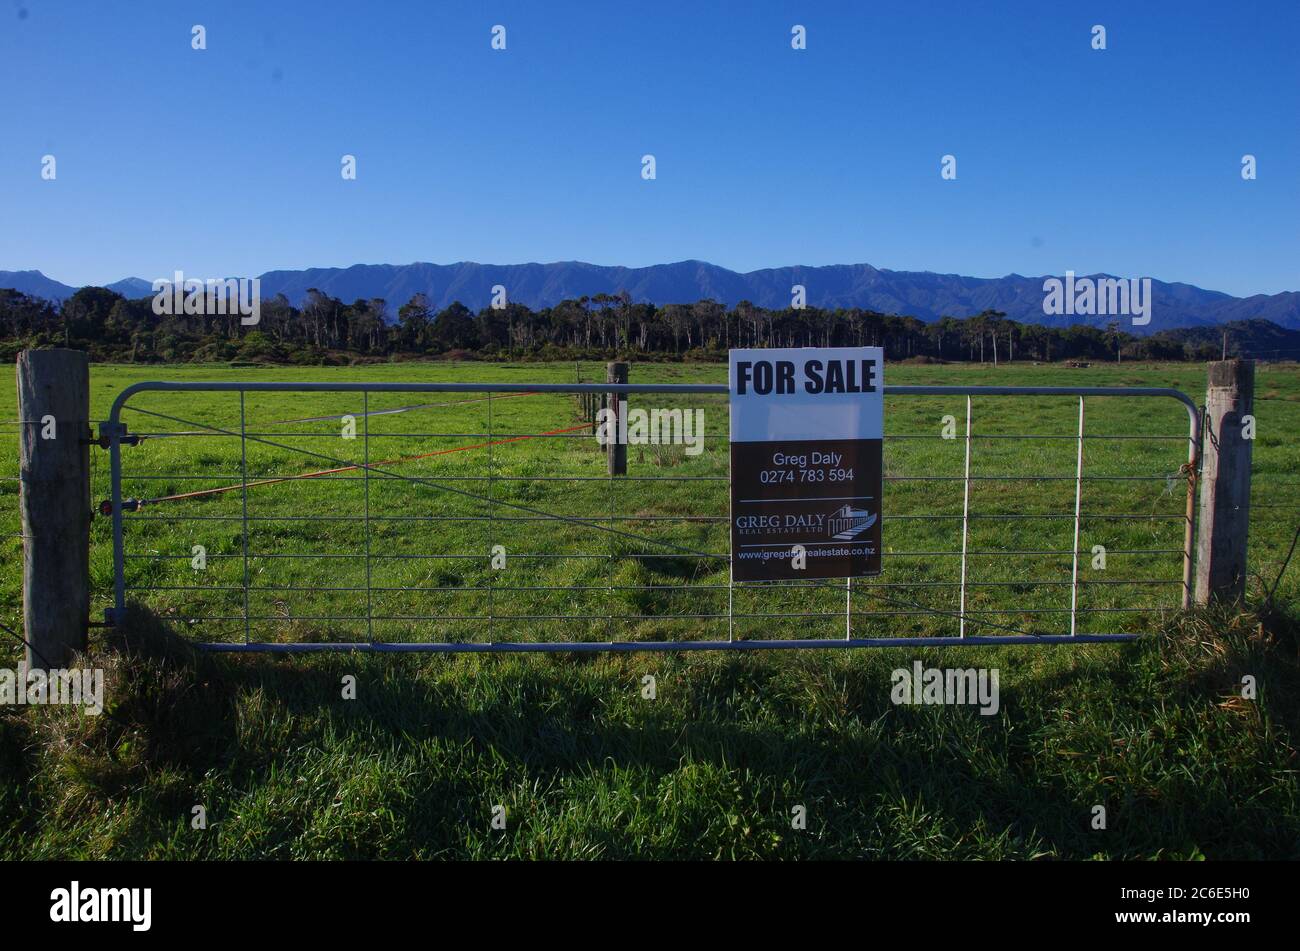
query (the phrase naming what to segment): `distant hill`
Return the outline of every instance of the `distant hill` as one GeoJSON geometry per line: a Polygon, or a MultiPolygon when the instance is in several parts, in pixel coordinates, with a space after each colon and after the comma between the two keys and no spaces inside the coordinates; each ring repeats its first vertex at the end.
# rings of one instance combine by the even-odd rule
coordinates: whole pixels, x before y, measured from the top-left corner
{"type": "Polygon", "coordinates": [[[1192,327],[1162,331],[1152,336],[1156,340],[1164,340],[1197,348],[1206,346],[1218,351],[1223,343],[1223,333],[1227,333],[1228,356],[1241,356],[1267,359],[1300,360],[1300,330],[1287,329],[1267,320],[1253,319],[1245,321],[1232,321],[1217,327],[1192,327]]]}
{"type": "Polygon", "coordinates": [[[0,288],[9,288],[34,297],[38,297],[53,301],[61,301],[67,299],[77,289],[48,278],[38,270],[28,270],[24,271],[0,271],[0,288]]]}
{"type": "Polygon", "coordinates": [[[152,296],[153,292],[152,283],[138,278],[127,278],[106,286],[107,288],[128,298],[135,299],[146,296],[152,296]]]}
{"type": "MultiPolygon", "coordinates": [[[[505,286],[510,299],[538,310],[567,299],[626,291],[635,302],[688,303],[709,297],[730,306],[743,299],[772,310],[790,306],[792,284],[805,285],[808,305],[825,308],[857,307],[885,313],[911,315],[930,322],[944,315],[963,317],[991,309],[1001,311],[1014,320],[1058,327],[1081,322],[1103,327],[1111,317],[1052,316],[1043,314],[1043,277],[976,278],[929,272],[890,271],[865,264],[778,268],[739,273],[705,262],[692,260],[640,268],[612,267],[573,262],[491,265],[463,262],[454,264],[356,265],[350,267],[268,271],[261,275],[263,297],[284,294],[293,304],[300,304],[311,287],[348,302],[360,298],[384,298],[394,309],[421,291],[438,310],[458,300],[475,310],[489,304],[494,284],[505,286]]],[[[1214,327],[1228,322],[1263,319],[1285,328],[1300,329],[1300,291],[1240,298],[1187,284],[1153,281],[1153,320],[1147,327],[1125,327],[1132,332],[1147,333],[1182,327],[1214,327]]],[[[45,277],[40,271],[0,272],[0,285],[52,300],[64,300],[77,289],[45,277]]],[[[150,281],[129,277],[109,287],[135,298],[151,293],[150,281]]]]}
{"type": "MultiPolygon", "coordinates": [[[[52,301],[60,302],[72,296],[79,288],[67,285],[47,277],[39,269],[25,271],[0,271],[0,288],[10,288],[28,295],[52,301]]],[[[126,278],[105,287],[129,298],[135,299],[153,294],[151,282],[136,278],[126,278]]]]}

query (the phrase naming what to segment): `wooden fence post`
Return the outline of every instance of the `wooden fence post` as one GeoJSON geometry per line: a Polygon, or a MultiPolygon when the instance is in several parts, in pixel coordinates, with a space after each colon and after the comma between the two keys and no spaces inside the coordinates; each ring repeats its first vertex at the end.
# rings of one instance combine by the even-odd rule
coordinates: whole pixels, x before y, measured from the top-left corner
{"type": "Polygon", "coordinates": [[[1254,363],[1250,360],[1228,360],[1209,363],[1206,402],[1196,569],[1196,601],[1203,606],[1213,600],[1229,602],[1243,600],[1245,593],[1247,562],[1247,547],[1253,438],[1245,437],[1246,417],[1253,415],[1254,363]]]}
{"type": "MultiPolygon", "coordinates": [[[[626,394],[612,392],[608,394],[609,404],[613,414],[606,418],[614,423],[612,431],[614,437],[607,442],[607,452],[608,474],[613,475],[625,475],[627,470],[627,446],[619,437],[621,427],[625,422],[619,418],[626,407],[626,394]]],[[[624,362],[608,362],[606,383],[623,384],[628,383],[628,364],[624,362]]]]}
{"type": "Polygon", "coordinates": [[[70,667],[74,651],[86,649],[89,617],[89,542],[91,514],[89,452],[89,366],[86,352],[63,349],[22,351],[17,358],[18,407],[20,416],[20,509],[24,541],[23,606],[28,666],[34,669],[70,667]]]}

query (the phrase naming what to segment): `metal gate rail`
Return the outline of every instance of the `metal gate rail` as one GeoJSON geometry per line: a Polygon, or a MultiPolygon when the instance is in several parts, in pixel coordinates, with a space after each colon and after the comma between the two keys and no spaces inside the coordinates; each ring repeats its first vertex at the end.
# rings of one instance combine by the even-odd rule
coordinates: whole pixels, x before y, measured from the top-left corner
{"type": "MultiPolygon", "coordinates": [[[[1090,438],[1179,439],[1183,437],[1122,435],[1091,437],[1084,432],[1084,401],[1086,397],[1172,398],[1184,406],[1189,420],[1187,463],[1181,468],[1188,485],[1183,548],[1168,551],[1182,555],[1182,606],[1190,604],[1195,508],[1195,483],[1200,454],[1201,417],[1193,400],[1172,388],[942,386],[886,385],[885,396],[961,396],[966,404],[964,476],[897,476],[894,480],[963,481],[962,551],[902,552],[889,556],[961,556],[961,582],[904,582],[897,587],[940,586],[961,588],[957,611],[945,611],[882,594],[890,582],[861,583],[856,590],[895,607],[920,609],[874,613],[896,615],[926,614],[955,619],[960,625],[958,636],[853,637],[853,583],[817,582],[767,583],[767,587],[803,587],[838,590],[846,596],[845,638],[737,639],[729,634],[727,640],[486,641],[376,642],[372,626],[378,620],[442,620],[436,617],[377,617],[372,610],[373,593],[398,590],[371,585],[371,564],[376,559],[405,557],[371,551],[371,523],[387,521],[425,521],[418,517],[371,514],[371,475],[423,486],[489,503],[487,521],[552,521],[568,523],[605,533],[613,542],[619,535],[663,548],[667,556],[725,560],[726,553],[705,552],[614,527],[619,518],[611,508],[609,515],[570,516],[493,498],[491,484],[511,478],[492,475],[492,394],[603,394],[728,395],[726,384],[613,384],[174,382],[151,381],[134,384],[119,393],[101,430],[101,442],[110,452],[112,538],[114,567],[114,605],[107,618],[116,623],[126,618],[127,592],[124,517],[122,446],[135,444],[141,437],[127,432],[121,417],[125,409],[195,428],[180,432],[144,434],[148,437],[210,435],[240,438],[240,483],[242,506],[239,516],[180,516],[187,519],[242,522],[241,553],[244,569],[243,584],[220,589],[205,585],[201,590],[243,591],[243,617],[213,617],[206,620],[243,620],[244,642],[200,642],[198,646],[215,651],[265,651],[270,652],[347,651],[442,652],[446,653],[737,650],[864,647],[1090,643],[1134,640],[1139,634],[1081,632],[1076,628],[1079,613],[1123,609],[1079,608],[1079,549],[1083,482],[1153,478],[1148,476],[1084,476],[1084,440],[1090,438]],[[1074,476],[1020,476],[1027,480],[1072,479],[1075,483],[1073,515],[1034,515],[1041,518],[1073,517],[1073,562],[1070,581],[1035,581],[1031,584],[1070,585],[1069,634],[1038,634],[980,618],[980,613],[1001,614],[1067,613],[1060,611],[979,611],[967,607],[967,588],[1003,583],[967,581],[967,560],[980,555],[1063,554],[1067,552],[972,551],[967,544],[972,518],[1013,518],[1029,516],[973,516],[969,508],[971,482],[1002,477],[970,475],[972,438],[1077,439],[1076,468],[1074,476]],[[309,515],[296,517],[312,521],[361,521],[365,525],[366,552],[348,557],[365,558],[365,586],[322,589],[309,585],[303,590],[365,591],[366,616],[324,619],[366,623],[369,641],[295,643],[252,641],[249,631],[252,620],[282,620],[251,615],[249,558],[274,556],[249,553],[249,531],[248,496],[249,485],[306,478],[356,478],[365,480],[365,509],[361,516],[309,515]],[[371,460],[370,439],[382,436],[475,436],[484,434],[414,433],[370,434],[370,395],[377,393],[487,393],[489,476],[420,478],[395,472],[371,460]],[[271,392],[361,394],[365,461],[357,463],[269,439],[279,433],[249,432],[246,425],[246,395],[271,392]],[[972,435],[971,398],[982,397],[1074,397],[1079,402],[1077,435],[1007,434],[972,435]],[[127,405],[132,396],[145,392],[176,393],[212,392],[239,393],[240,426],[237,431],[127,405]],[[303,455],[340,468],[249,483],[248,445],[259,444],[303,455]],[[486,497],[456,485],[477,480],[490,484],[486,497]],[[1006,633],[967,635],[968,624],[1006,633]],[[493,506],[516,510],[513,516],[493,516],[493,506]],[[361,471],[361,476],[344,476],[347,471],[361,471]]],[[[735,584],[719,585],[668,585],[675,590],[704,588],[728,590],[727,614],[649,616],[654,620],[726,618],[729,632],[735,618],[731,594],[735,584]]],[[[490,585],[486,589],[463,586],[414,590],[485,591],[522,590],[490,585]]],[[[489,623],[505,619],[528,620],[530,615],[492,617],[489,600],[489,615],[463,618],[489,623]]],[[[1164,584],[1160,579],[1125,579],[1088,584],[1164,584]]],[[[552,433],[513,435],[506,442],[516,438],[582,436],[559,430],[552,433]]],[[[956,519],[956,515],[894,515],[898,519],[956,519]]],[[[656,480],[693,479],[724,482],[726,478],[669,476],[656,480]]],[[[677,516],[678,520],[719,521],[717,516],[677,516]]],[[[556,481],[602,480],[606,477],[551,477],[556,481]]],[[[514,556],[525,558],[579,558],[572,554],[514,556]]],[[[537,615],[538,620],[565,620],[568,615],[537,615]]],[[[934,436],[887,435],[885,441],[934,436]]],[[[1161,554],[1164,548],[1115,554],[1161,554]]],[[[151,590],[192,590],[185,586],[160,586],[151,590]]],[[[584,590],[583,586],[553,586],[554,590],[584,590]]],[[[544,477],[515,477],[517,481],[547,481],[544,477]]],[[[330,434],[285,433],[285,438],[330,434]]],[[[624,521],[646,521],[646,516],[623,516],[624,521]]],[[[806,616],[798,613],[774,615],[787,619],[806,616]]],[[[265,521],[280,521],[294,517],[276,516],[265,521]]],[[[550,590],[552,586],[536,586],[527,590],[550,590]]],[[[612,584],[590,589],[616,589],[612,584]]],[[[313,620],[308,615],[288,620],[313,620]]],[[[169,475],[137,478],[174,478],[169,475]]]]}

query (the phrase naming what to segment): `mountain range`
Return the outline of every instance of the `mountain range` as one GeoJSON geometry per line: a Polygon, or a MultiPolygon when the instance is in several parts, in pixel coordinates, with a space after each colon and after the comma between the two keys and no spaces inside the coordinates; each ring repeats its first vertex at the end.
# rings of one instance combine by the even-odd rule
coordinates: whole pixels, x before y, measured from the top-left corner
{"type": "MultiPolygon", "coordinates": [[[[710,298],[729,305],[745,299],[761,307],[781,310],[791,305],[791,285],[805,285],[808,305],[822,308],[856,307],[932,321],[946,315],[963,318],[989,309],[1001,311],[1014,320],[1058,327],[1081,321],[1102,327],[1113,318],[1043,314],[1044,278],[1012,274],[999,278],[976,278],[950,274],[879,269],[867,264],[783,267],[740,273],[699,260],[634,268],[568,262],[491,265],[466,262],[444,265],[423,263],[268,271],[260,276],[263,299],[283,293],[293,304],[300,304],[311,287],[348,302],[361,298],[385,298],[393,311],[419,291],[439,310],[457,300],[476,311],[490,302],[494,285],[506,287],[509,300],[537,309],[582,296],[627,292],[633,301],[662,305],[710,298]]],[[[1152,280],[1152,319],[1149,325],[1124,328],[1138,333],[1188,327],[1212,327],[1232,321],[1264,319],[1289,329],[1300,329],[1300,291],[1241,298],[1187,284],[1152,280]]],[[[35,271],[0,271],[0,286],[56,301],[65,300],[78,290],[35,271]]],[[[151,282],[131,277],[105,286],[130,298],[152,295],[151,282]]]]}

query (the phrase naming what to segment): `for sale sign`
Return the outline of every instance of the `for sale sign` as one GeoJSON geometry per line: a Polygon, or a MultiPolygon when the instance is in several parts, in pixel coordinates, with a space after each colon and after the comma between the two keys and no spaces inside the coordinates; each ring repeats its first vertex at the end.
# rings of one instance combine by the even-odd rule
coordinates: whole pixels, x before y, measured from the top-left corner
{"type": "Polygon", "coordinates": [[[731,562],[733,581],[750,581],[856,577],[880,574],[883,410],[883,352],[880,347],[730,350],[731,562]]]}

